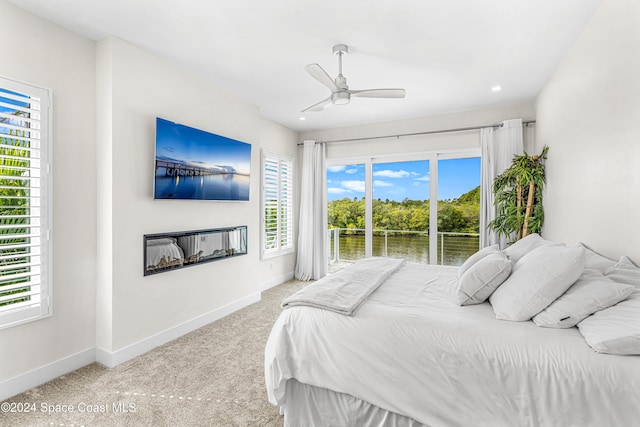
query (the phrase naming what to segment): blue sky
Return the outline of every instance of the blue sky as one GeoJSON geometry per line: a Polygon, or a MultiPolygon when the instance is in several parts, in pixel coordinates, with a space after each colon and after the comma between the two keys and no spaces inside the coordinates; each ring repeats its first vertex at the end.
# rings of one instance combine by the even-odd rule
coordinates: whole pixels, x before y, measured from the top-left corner
{"type": "MultiPolygon", "coordinates": [[[[373,165],[373,177],[374,199],[401,201],[406,198],[413,200],[424,200],[429,198],[430,180],[429,161],[410,161],[408,162],[380,163],[373,165]]],[[[466,158],[464,159],[440,160],[438,165],[439,173],[439,181],[438,196],[440,200],[456,198],[479,185],[480,181],[480,158],[466,158]]],[[[363,164],[357,165],[333,166],[327,168],[327,188],[329,201],[345,198],[364,197],[365,179],[365,169],[363,164]]]]}
{"type": "MultiPolygon", "coordinates": [[[[29,107],[29,103],[15,100],[2,95],[4,94],[16,95],[21,97],[28,98],[27,96],[17,92],[15,92],[0,88],[0,101],[6,104],[30,108],[29,107]]],[[[0,118],[0,123],[6,123],[19,126],[23,126],[23,121],[16,117],[9,118],[4,117],[0,118]]],[[[13,115],[18,111],[14,108],[0,105],[0,113],[9,114],[13,115]]],[[[11,129],[0,125],[0,135],[9,135],[16,132],[11,129]]],[[[21,116],[26,116],[23,112],[21,116]]],[[[29,136],[26,134],[21,134],[24,136],[29,136]]]]}
{"type": "Polygon", "coordinates": [[[236,172],[248,174],[250,170],[251,152],[251,145],[228,138],[158,118],[156,132],[156,159],[175,160],[191,164],[207,167],[224,166],[233,168],[236,172]]]}

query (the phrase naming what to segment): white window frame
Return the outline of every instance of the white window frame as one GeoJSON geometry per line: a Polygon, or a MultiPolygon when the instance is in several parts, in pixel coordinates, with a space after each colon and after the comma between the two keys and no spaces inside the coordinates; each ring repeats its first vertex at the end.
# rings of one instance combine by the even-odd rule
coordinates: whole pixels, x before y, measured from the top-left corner
{"type": "MultiPolygon", "coordinates": [[[[0,88],[26,96],[27,98],[0,93],[0,96],[18,102],[29,101],[29,108],[22,109],[29,117],[14,122],[14,126],[0,125],[5,130],[11,129],[18,132],[23,129],[29,132],[29,138],[10,136],[7,139],[28,141],[30,145],[24,149],[29,151],[29,221],[28,229],[29,239],[28,248],[23,257],[8,256],[0,253],[0,277],[0,290],[11,274],[6,274],[19,264],[27,270],[24,274],[28,279],[20,289],[25,288],[22,292],[11,294],[0,293],[0,301],[5,302],[17,297],[29,297],[27,301],[19,302],[0,306],[0,329],[7,328],[48,317],[53,314],[52,293],[52,226],[51,134],[51,104],[52,94],[51,90],[0,76],[0,88]],[[10,265],[7,261],[21,258],[22,261],[10,265]]],[[[0,107],[21,109],[10,102],[0,102],[0,107]]],[[[0,238],[0,250],[9,245],[0,238]]],[[[6,111],[0,111],[0,118],[8,119],[6,111]]],[[[0,218],[7,220],[9,215],[0,211],[0,218]]],[[[3,130],[0,136],[8,137],[3,130]]],[[[6,283],[7,288],[13,285],[6,283]]],[[[1,157],[8,158],[6,154],[1,157]]]]}
{"type": "Polygon", "coordinates": [[[293,156],[285,155],[272,152],[262,149],[261,156],[261,171],[262,175],[261,186],[261,259],[266,259],[294,252],[294,243],[295,228],[294,210],[295,160],[293,156]],[[267,222],[266,213],[268,205],[277,207],[276,225],[275,229],[267,230],[267,222]]]}

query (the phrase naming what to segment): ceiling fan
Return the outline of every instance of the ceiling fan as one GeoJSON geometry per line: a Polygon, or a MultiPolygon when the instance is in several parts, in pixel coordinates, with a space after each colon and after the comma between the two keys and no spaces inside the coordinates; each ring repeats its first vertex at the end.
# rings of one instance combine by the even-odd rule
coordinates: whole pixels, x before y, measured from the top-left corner
{"type": "Polygon", "coordinates": [[[313,111],[321,111],[327,104],[332,103],[336,105],[349,104],[351,96],[357,97],[376,98],[405,98],[405,89],[390,88],[376,89],[354,90],[349,89],[346,79],[342,74],[342,59],[343,55],[348,53],[348,46],[344,44],[338,44],[333,47],[333,53],[338,55],[339,73],[335,80],[331,78],[327,72],[318,63],[313,63],[306,66],[305,69],[310,75],[331,90],[331,95],[327,98],[308,107],[302,110],[302,112],[313,111]]]}

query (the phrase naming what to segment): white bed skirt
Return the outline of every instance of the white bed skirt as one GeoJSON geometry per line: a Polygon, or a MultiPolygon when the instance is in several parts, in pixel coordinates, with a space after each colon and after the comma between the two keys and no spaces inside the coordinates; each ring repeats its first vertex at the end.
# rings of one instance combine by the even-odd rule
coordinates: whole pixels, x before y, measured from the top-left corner
{"type": "Polygon", "coordinates": [[[286,395],[287,404],[284,405],[284,427],[312,427],[321,426],[344,427],[362,426],[373,427],[427,427],[422,424],[410,418],[391,412],[358,399],[350,395],[336,392],[330,390],[301,383],[294,379],[287,380],[286,395]]]}

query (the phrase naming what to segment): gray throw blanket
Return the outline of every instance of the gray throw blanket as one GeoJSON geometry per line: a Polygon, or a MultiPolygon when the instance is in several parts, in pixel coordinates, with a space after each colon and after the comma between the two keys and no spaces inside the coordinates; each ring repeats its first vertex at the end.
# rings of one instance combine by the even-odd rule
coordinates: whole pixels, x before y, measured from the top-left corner
{"type": "Polygon", "coordinates": [[[360,260],[349,266],[344,268],[313,283],[287,298],[280,304],[284,308],[299,306],[310,306],[325,309],[349,316],[353,315],[370,294],[374,291],[390,276],[400,269],[405,263],[405,259],[400,259],[381,257],[373,257],[360,260]]]}

